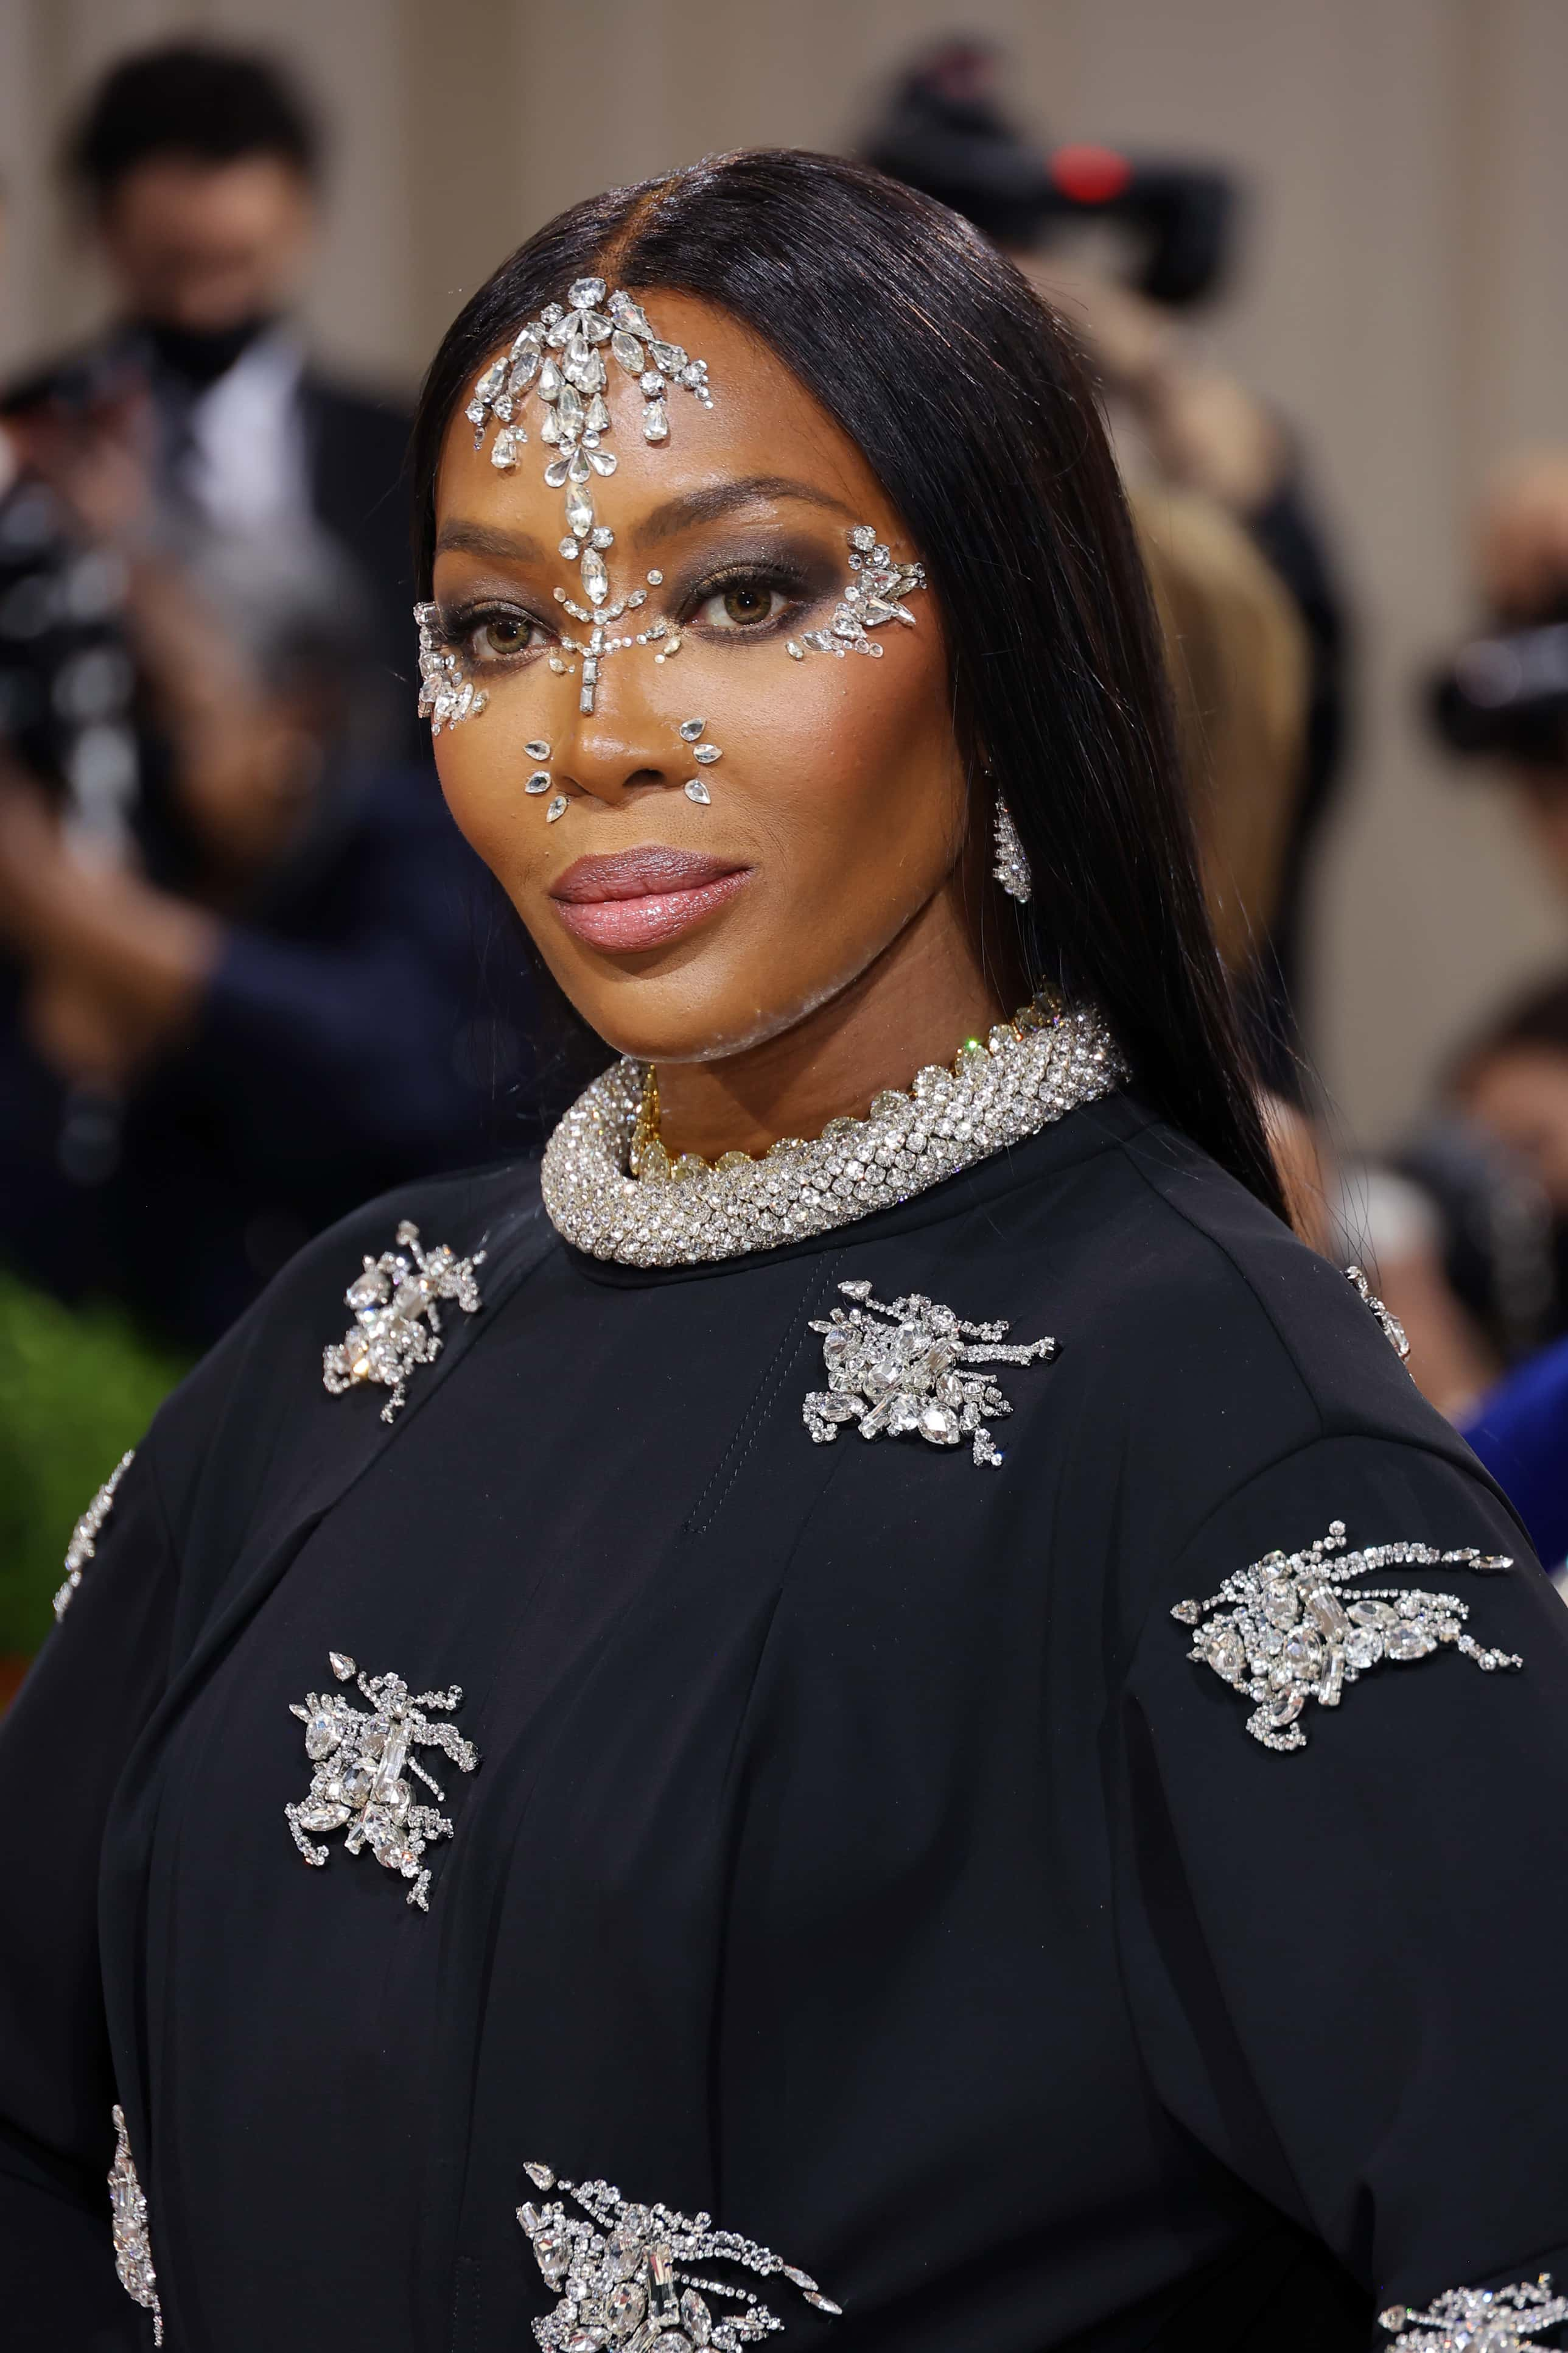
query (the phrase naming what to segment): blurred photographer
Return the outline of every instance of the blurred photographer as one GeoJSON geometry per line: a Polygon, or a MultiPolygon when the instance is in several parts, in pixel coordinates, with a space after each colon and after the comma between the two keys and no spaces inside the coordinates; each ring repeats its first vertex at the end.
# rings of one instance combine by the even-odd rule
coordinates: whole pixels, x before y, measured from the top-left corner
{"type": "Polygon", "coordinates": [[[959,210],[1018,264],[1053,307],[1079,332],[1104,389],[1125,472],[1152,495],[1162,487],[1206,498],[1239,523],[1289,596],[1307,638],[1306,733],[1266,933],[1256,935],[1255,1032],[1267,1079],[1280,1092],[1300,1096],[1293,1021],[1302,986],[1304,906],[1310,859],[1341,767],[1347,723],[1349,623],[1333,562],[1310,500],[1296,436],[1275,410],[1195,352],[1181,319],[1222,291],[1234,263],[1241,195],[1228,174],[1209,167],[1081,142],[1050,149],[1016,129],[1002,99],[1005,58],[992,44],[965,38],[943,41],[914,59],[861,144],[868,161],[959,210]]]}
{"type": "Polygon", "coordinates": [[[309,107],[286,75],[266,58],[213,42],[175,42],[130,55],[110,70],[89,99],[66,143],[66,167],[82,219],[111,286],[117,316],[100,336],[9,387],[0,406],[14,424],[129,438],[144,465],[151,498],[147,525],[160,551],[195,578],[251,658],[319,620],[331,627],[344,653],[346,708],[353,741],[367,753],[418,748],[404,683],[415,675],[406,494],[401,475],[409,418],[401,404],[342,383],[314,366],[289,313],[315,238],[323,167],[321,134],[309,107]]]}
{"type": "Polygon", "coordinates": [[[1428,709],[1439,738],[1450,753],[1467,761],[1484,760],[1500,771],[1549,871],[1568,895],[1568,450],[1527,455],[1499,476],[1480,511],[1476,534],[1475,568],[1490,626],[1460,649],[1428,686],[1428,709]]]}
{"type": "Polygon", "coordinates": [[[145,524],[153,492],[144,444],[117,418],[84,419],[44,406],[0,422],[0,1268],[71,1306],[116,1302],[146,1334],[194,1349],[217,1337],[294,1249],[369,1191],[494,1150],[496,1085],[510,1086],[524,1136],[526,1000],[484,1008],[475,968],[476,927],[489,923],[494,894],[446,812],[429,760],[399,765],[355,750],[353,621],[277,609],[270,636],[243,642],[145,524]]]}

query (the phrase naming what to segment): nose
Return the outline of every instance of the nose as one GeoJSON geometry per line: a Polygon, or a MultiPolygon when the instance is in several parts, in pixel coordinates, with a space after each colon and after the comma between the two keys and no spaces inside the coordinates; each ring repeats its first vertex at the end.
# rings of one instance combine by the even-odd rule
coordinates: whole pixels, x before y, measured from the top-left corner
{"type": "Polygon", "coordinates": [[[679,741],[677,730],[650,711],[639,669],[651,665],[651,656],[640,646],[578,655],[575,666],[584,676],[581,693],[574,687],[574,710],[569,730],[559,739],[554,768],[558,788],[595,798],[609,807],[620,807],[637,791],[677,785],[679,741]]]}

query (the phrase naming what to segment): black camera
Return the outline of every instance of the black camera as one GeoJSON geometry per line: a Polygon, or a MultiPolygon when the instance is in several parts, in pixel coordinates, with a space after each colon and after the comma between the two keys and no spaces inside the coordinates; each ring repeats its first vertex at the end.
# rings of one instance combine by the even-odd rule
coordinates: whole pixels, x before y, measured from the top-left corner
{"type": "Polygon", "coordinates": [[[1426,686],[1427,713],[1441,742],[1453,753],[1466,756],[1500,756],[1529,765],[1568,766],[1568,618],[1479,638],[1465,645],[1426,686]]]}
{"type": "Polygon", "coordinates": [[[1128,280],[1143,296],[1172,308],[1193,304],[1215,292],[1227,272],[1235,247],[1238,198],[1234,182],[1220,170],[1131,155],[1110,147],[1084,143],[1045,150],[1014,128],[999,100],[1003,59],[987,43],[956,39],[923,56],[900,80],[882,116],[862,142],[866,159],[893,177],[952,206],[996,243],[1031,248],[1047,244],[1064,225],[1106,223],[1124,235],[1129,249],[1128,280]]]}

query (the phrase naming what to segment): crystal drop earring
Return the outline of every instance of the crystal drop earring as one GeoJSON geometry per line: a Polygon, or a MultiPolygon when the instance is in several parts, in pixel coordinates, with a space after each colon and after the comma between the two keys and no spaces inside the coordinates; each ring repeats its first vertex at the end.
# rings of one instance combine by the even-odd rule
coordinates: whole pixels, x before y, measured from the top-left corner
{"type": "Polygon", "coordinates": [[[1006,893],[1021,904],[1028,903],[1032,896],[1032,875],[1027,858],[1005,799],[999,791],[995,793],[994,807],[994,842],[996,862],[993,870],[994,878],[1006,893]]]}

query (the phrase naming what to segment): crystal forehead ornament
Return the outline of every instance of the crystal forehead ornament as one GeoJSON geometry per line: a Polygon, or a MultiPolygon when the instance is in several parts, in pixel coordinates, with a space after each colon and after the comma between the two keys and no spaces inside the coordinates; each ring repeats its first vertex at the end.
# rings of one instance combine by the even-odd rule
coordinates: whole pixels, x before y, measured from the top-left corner
{"type": "Polygon", "coordinates": [[[477,381],[465,411],[479,448],[492,420],[497,428],[490,450],[492,465],[510,470],[528,436],[522,418],[531,396],[541,405],[540,438],[553,453],[544,467],[545,484],[564,492],[563,554],[578,562],[585,607],[561,596],[565,610],[591,629],[586,644],[563,637],[561,644],[582,658],[580,709],[592,713],[601,660],[609,653],[672,635],[667,628],[618,638],[606,637],[607,627],[647,598],[640,588],[611,604],[605,556],[615,534],[597,519],[595,484],[615,474],[618,459],[604,443],[614,424],[605,392],[609,380],[605,352],[643,396],[642,433],[651,446],[667,441],[670,427],[668,393],[679,388],[711,407],[707,364],[658,335],[640,305],[622,290],[608,295],[603,279],[584,276],[569,286],[565,305],[552,302],[520,330],[508,353],[491,363],[477,381]]]}
{"type": "Polygon", "coordinates": [[[453,1822],[430,1806],[416,1802],[408,1776],[416,1777],[442,1803],[445,1793],[414,1754],[416,1746],[438,1747],[463,1773],[472,1773],[480,1762],[477,1751],[449,1723],[435,1721],[427,1711],[449,1713],[462,1704],[460,1686],[413,1694],[397,1674],[366,1675],[345,1653],[329,1652],[331,1671],[340,1684],[353,1680],[372,1712],[354,1708],[343,1693],[308,1693],[304,1704],[290,1703],[290,1712],[305,1725],[305,1750],[314,1771],[307,1797],[284,1808],[291,1835],[304,1860],[317,1869],[328,1864],[329,1848],[311,1840],[344,1828],[344,1851],[353,1855],[367,1848],[380,1864],[411,1883],[406,1902],[426,1912],[430,1872],[421,1862],[428,1843],[453,1836],[453,1822]]]}
{"type": "Polygon", "coordinates": [[[811,1320],[810,1329],[823,1335],[828,1389],[805,1396],[802,1417],[815,1443],[833,1442],[845,1424],[858,1425],[862,1439],[913,1434],[936,1446],[955,1446],[969,1436],[975,1467],[999,1467],[1004,1460],[986,1420],[1010,1415],[1013,1406],[990,1374],[973,1368],[1000,1363],[1021,1366],[1049,1360],[1058,1351],[1050,1337],[1025,1345],[1006,1342],[1007,1322],[974,1323],[959,1318],[953,1310],[916,1293],[895,1300],[889,1306],[872,1297],[869,1282],[845,1281],[838,1290],[855,1303],[847,1312],[836,1306],[827,1320],[811,1320]]]}
{"type": "Polygon", "coordinates": [[[599,2347],[621,2348],[624,2353],[740,2353],[745,2346],[784,2329],[785,2323],[747,2286],[712,2276],[712,2265],[788,2281],[809,2305],[832,2319],[842,2310],[808,2273],[783,2261],[773,2250],[731,2231],[716,2229],[706,2211],[689,2216],[665,2205],[635,2203],[604,2179],[577,2183],[558,2179],[548,2164],[530,2160],[522,2168],[547,2203],[525,2202],[516,2212],[546,2285],[559,2298],[551,2313],[532,2323],[541,2353],[591,2353],[599,2347]]]}
{"type": "Polygon", "coordinates": [[[689,1155],[672,1160],[657,1139],[632,1162],[647,1066],[625,1060],[594,1081],[557,1126],[544,1154],[541,1177],[546,1211],[563,1239],[593,1257],[645,1267],[714,1261],[826,1232],[900,1203],[1123,1085],[1128,1070],[1102,1018],[1091,1008],[1067,1008],[1044,997],[962,1050],[951,1069],[934,1065],[920,1071],[907,1093],[888,1089],[877,1096],[866,1119],[833,1119],[817,1140],[782,1139],[759,1159],[728,1153],[713,1166],[689,1155]]]}
{"type": "Polygon", "coordinates": [[[1463,1629],[1469,1610],[1456,1596],[1416,1588],[1373,1587],[1355,1582],[1392,1568],[1457,1567],[1485,1574],[1512,1567],[1510,1556],[1484,1555],[1474,1546],[1441,1551],[1420,1542],[1400,1541],[1347,1552],[1344,1523],[1335,1520],[1325,1535],[1292,1556],[1275,1551],[1226,1579],[1215,1596],[1176,1604],[1170,1614],[1180,1623],[1197,1629],[1188,1657],[1255,1703],[1246,1728],[1262,1746],[1280,1752],[1300,1749],[1308,1738],[1299,1719],[1310,1701],[1337,1708],[1345,1688],[1379,1664],[1414,1662],[1449,1645],[1485,1672],[1521,1669],[1521,1657],[1480,1645],[1463,1629]]]}

